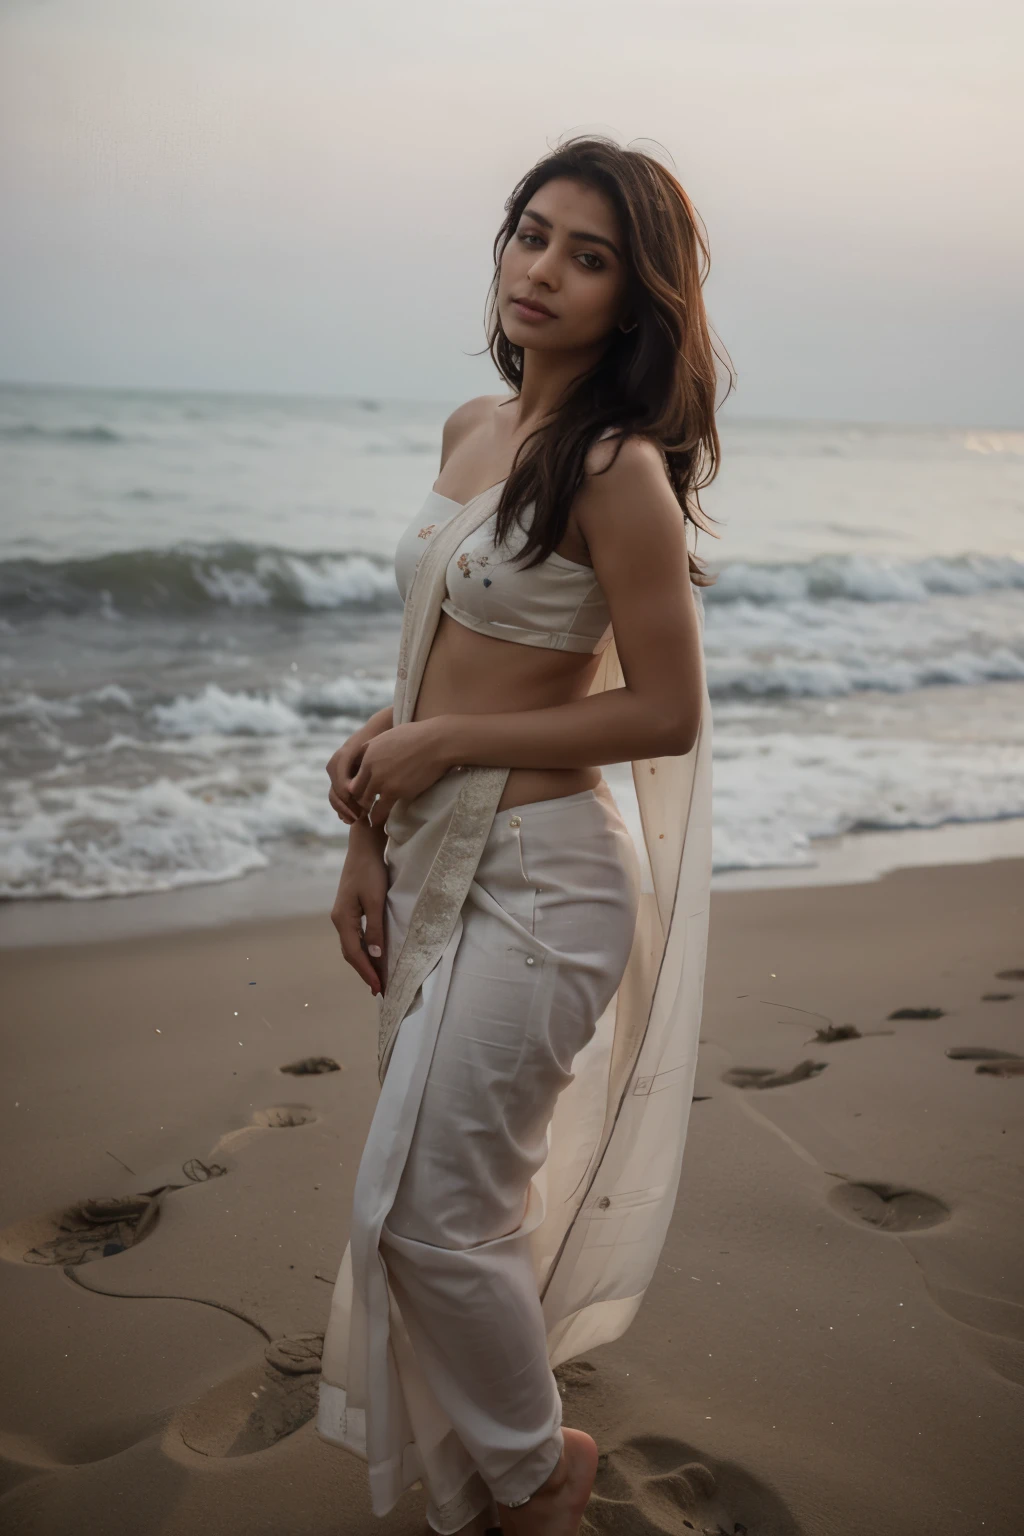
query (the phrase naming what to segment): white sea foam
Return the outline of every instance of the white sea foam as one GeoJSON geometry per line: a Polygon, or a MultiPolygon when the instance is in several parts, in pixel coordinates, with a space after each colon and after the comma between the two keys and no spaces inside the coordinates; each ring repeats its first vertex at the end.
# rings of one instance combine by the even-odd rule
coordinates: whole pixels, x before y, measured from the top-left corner
{"type": "Polygon", "coordinates": [[[303,686],[298,693],[297,707],[300,712],[321,715],[334,715],[366,718],[391,704],[394,696],[395,677],[377,678],[344,676],[332,681],[303,686]]]}
{"type": "Polygon", "coordinates": [[[938,685],[976,685],[986,682],[1024,680],[1024,658],[1003,646],[984,656],[963,653],[914,661],[897,658],[889,661],[854,655],[843,661],[796,660],[776,657],[766,661],[723,662],[711,656],[708,661],[709,687],[713,698],[782,696],[795,697],[835,697],[869,689],[900,693],[938,685]]]}
{"type": "Polygon", "coordinates": [[[900,692],[934,686],[1020,680],[1024,675],[1024,592],[992,590],[983,602],[958,596],[934,596],[925,605],[914,601],[867,605],[844,597],[823,604],[803,598],[763,605],[746,599],[708,609],[705,633],[709,683],[713,698],[780,696],[841,696],[864,688],[900,692]]]}
{"type": "Polygon", "coordinates": [[[291,706],[278,697],[247,692],[228,692],[215,683],[208,683],[199,695],[179,697],[169,704],[156,704],[151,711],[157,729],[163,734],[182,737],[212,735],[282,736],[298,733],[302,728],[301,718],[291,706]]]}
{"type": "Polygon", "coordinates": [[[79,719],[93,706],[113,706],[120,709],[132,710],[134,702],[128,690],[115,682],[62,698],[56,697],[46,698],[34,692],[16,692],[0,703],[0,719],[17,720],[34,720],[41,723],[46,723],[79,719]]]}
{"type": "Polygon", "coordinates": [[[1005,589],[1024,590],[1024,559],[1010,555],[998,556],[965,555],[960,557],[901,561],[846,554],[825,556],[803,563],[755,564],[739,561],[724,565],[713,585],[703,591],[703,601],[709,607],[741,601],[763,604],[786,603],[811,599],[822,602],[841,597],[862,603],[923,602],[933,595],[969,595],[1005,589]]]}
{"type": "Polygon", "coordinates": [[[191,565],[193,577],[209,598],[235,608],[264,608],[284,602],[308,610],[330,610],[375,603],[384,598],[398,599],[393,569],[361,555],[311,556],[268,550],[257,556],[252,567],[228,564],[223,560],[195,557],[191,565]]]}
{"type": "Polygon", "coordinates": [[[13,799],[0,825],[0,897],[42,897],[87,898],[154,892],[233,879],[269,863],[267,847],[279,839],[344,843],[347,833],[326,800],[324,777],[309,766],[297,771],[287,769],[262,781],[236,766],[177,782],[162,776],[139,788],[112,785],[66,786],[57,791],[24,784],[14,787],[13,799]]]}
{"type": "Polygon", "coordinates": [[[344,676],[332,681],[306,685],[288,680],[275,691],[260,693],[245,690],[233,692],[209,682],[199,694],[180,696],[169,703],[154,705],[150,714],[158,731],[163,735],[187,737],[212,735],[269,737],[307,734],[311,717],[348,721],[353,731],[360,722],[391,702],[394,692],[394,679],[344,676]]]}
{"type": "MultiPolygon", "coordinates": [[[[315,562],[290,555],[281,558],[280,568],[297,594],[303,606],[310,609],[329,609],[346,607],[356,603],[367,603],[384,596],[393,597],[397,590],[393,569],[375,564],[362,556],[349,556],[342,559],[322,559],[315,562]]],[[[261,556],[260,568],[264,569],[265,561],[261,556]]]]}
{"type": "Polygon", "coordinates": [[[0,705],[0,719],[21,720],[32,720],[43,723],[79,718],[82,712],[81,706],[77,698],[65,699],[45,698],[33,692],[16,694],[0,705]]]}
{"type": "Polygon", "coordinates": [[[821,735],[778,734],[752,737],[716,737],[713,769],[715,809],[714,858],[716,870],[814,863],[811,840],[859,830],[935,827],[950,822],[983,822],[1024,815],[1024,754],[1019,747],[821,735]]]}
{"type": "MultiPolygon", "coordinates": [[[[0,894],[11,896],[86,896],[159,890],[232,878],[266,863],[276,842],[343,844],[346,830],[326,801],[325,763],[351,727],[286,709],[280,702],[225,695],[206,699],[209,717],[171,716],[183,728],[200,727],[200,736],[166,736],[155,742],[110,738],[46,774],[9,783],[0,826],[0,894]],[[154,777],[145,785],[111,783],[111,754],[119,744],[146,757],[154,777]],[[233,720],[240,726],[236,735],[223,728],[233,720]]],[[[918,740],[760,729],[731,706],[715,729],[714,792],[714,859],[716,869],[805,864],[814,860],[813,839],[859,829],[933,827],[949,821],[989,821],[1024,814],[1024,749],[1011,743],[918,740]]],[[[629,808],[629,768],[612,764],[604,771],[638,839],[639,825],[629,808]]]]}

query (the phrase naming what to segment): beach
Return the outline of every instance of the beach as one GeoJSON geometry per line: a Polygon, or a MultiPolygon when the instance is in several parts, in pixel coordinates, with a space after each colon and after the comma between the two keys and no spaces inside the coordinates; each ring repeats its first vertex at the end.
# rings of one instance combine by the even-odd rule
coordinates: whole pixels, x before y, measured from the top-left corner
{"type": "MultiPolygon", "coordinates": [[[[4,975],[0,1304],[9,1320],[0,1437],[0,1528],[22,1536],[193,1535],[338,1536],[424,1532],[423,1493],[412,1490],[383,1523],[370,1513],[365,1466],[315,1435],[318,1359],[361,1150],[376,1099],[376,1004],[342,959],[328,914],[347,835],[327,802],[324,766],[337,745],[393,696],[402,604],[393,566],[396,542],[433,485],[446,406],[438,401],[0,386],[1,491],[12,513],[0,535],[0,960],[4,975]]],[[[559,1370],[567,1421],[595,1434],[603,1460],[587,1519],[594,1535],[863,1536],[1018,1536],[1024,1359],[1023,1078],[948,1049],[1024,1052],[1024,567],[1019,532],[1024,440],[1019,431],[724,418],[724,472],[709,491],[704,643],[714,720],[713,890],[709,964],[697,1080],[675,1219],[639,1315],[623,1339],[559,1370]]],[[[639,849],[643,837],[628,763],[603,771],[639,849]]]]}
{"type": "MultiPolygon", "coordinates": [[[[697,1081],[675,1217],[639,1316],[621,1339],[559,1369],[567,1423],[592,1432],[603,1458],[586,1519],[597,1533],[746,1532],[748,1536],[1014,1535],[1020,1528],[1024,1368],[1024,1193],[1020,1182],[1024,1078],[991,1061],[949,1057],[956,1047],[1024,1053],[1024,862],[999,857],[983,863],[900,869],[854,884],[715,892],[697,1081]]],[[[1,1430],[0,1526],[12,1536],[278,1533],[282,1536],[397,1536],[424,1531],[423,1493],[412,1489],[383,1522],[371,1515],[364,1464],[319,1440],[314,1428],[318,1351],[346,1231],[355,1170],[376,1097],[374,1002],[342,958],[324,910],[4,949],[4,1179],[0,1220],[0,1305],[9,1325],[1,1430]]]]}
{"type": "MultiPolygon", "coordinates": [[[[509,767],[599,768],[636,849],[643,895],[630,958],[614,1029],[599,1029],[549,1141],[532,1246],[566,1423],[596,1438],[599,1470],[578,1536],[1024,1536],[1024,314],[1019,201],[1024,7],[891,4],[550,5],[522,17],[472,1],[348,7],[14,0],[0,7],[4,108],[0,431],[0,1536],[432,1536],[415,1471],[469,1486],[423,1403],[384,1400],[386,1307],[353,1308],[368,1354],[345,1363],[324,1345],[364,1150],[379,1103],[378,1033],[391,1014],[344,959],[330,914],[350,843],[326,771],[346,742],[415,685],[441,584],[466,624],[544,653],[543,703],[562,676],[575,713],[531,709],[509,767]],[[663,775],[662,724],[692,710],[665,677],[695,625],[701,630],[700,773],[642,816],[663,775]],[[488,492],[554,555],[548,571],[453,547],[443,581],[439,506],[456,532],[488,492]],[[376,1487],[404,1490],[386,1517],[373,1514],[359,1407],[331,1444],[316,1431],[322,1375],[368,1404],[376,1487]],[[589,617],[606,596],[626,698],[585,698],[589,617]],[[634,1316],[622,1337],[562,1363],[556,1342],[605,1336],[576,1322],[634,1316]],[[591,499],[592,440],[619,428],[627,452],[591,499]]],[[[551,944],[501,996],[481,985],[442,1044],[483,1063],[469,1095],[439,1087],[438,1061],[403,1034],[402,1126],[413,1134],[418,1105],[487,1096],[518,1154],[530,1154],[501,1095],[530,1110],[521,1067],[553,1068],[539,1009],[580,1029],[600,965],[551,990],[551,944]]],[[[479,1349],[460,1309],[488,1255],[450,1268],[449,1316],[477,1383],[498,1382],[523,1295],[489,1303],[479,1349]]],[[[461,743],[469,693],[454,672],[428,702],[461,743]]],[[[524,700],[495,659],[477,735],[524,700]]],[[[417,900],[406,959],[441,945],[444,910],[417,900]]],[[[419,892],[450,888],[468,844],[457,823],[419,892]]],[[[393,1238],[435,1270],[445,1231],[400,1226],[393,1238]]],[[[363,1176],[353,1243],[388,1217],[363,1176]]],[[[379,1188],[400,1187],[394,1139],[386,1137],[379,1188]]],[[[600,918],[611,888],[599,873],[585,905],[600,918]]],[[[505,1243],[518,1212],[475,1233],[505,1243]]],[[[472,1115],[455,1163],[480,1149],[472,1115]]],[[[481,970],[462,946],[455,979],[481,970]]]]}

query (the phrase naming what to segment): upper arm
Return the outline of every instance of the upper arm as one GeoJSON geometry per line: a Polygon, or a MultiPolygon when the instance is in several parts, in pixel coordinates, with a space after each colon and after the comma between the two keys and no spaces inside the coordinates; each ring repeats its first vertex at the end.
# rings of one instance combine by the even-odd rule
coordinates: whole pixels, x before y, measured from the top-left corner
{"type": "Polygon", "coordinates": [[[488,414],[492,412],[497,401],[506,397],[490,395],[475,397],[465,402],[454,410],[445,421],[443,429],[440,468],[442,468],[456,445],[487,418],[488,414]]]}
{"type": "MultiPolygon", "coordinates": [[[[589,473],[574,502],[574,516],[588,546],[593,567],[608,602],[617,652],[627,687],[648,697],[671,729],[679,754],[690,750],[698,731],[703,690],[699,624],[691,587],[685,519],[667,475],[660,449],[648,440],[633,437],[624,442],[614,462],[602,473],[589,473]]],[[[602,469],[611,455],[602,455],[602,469]]]]}

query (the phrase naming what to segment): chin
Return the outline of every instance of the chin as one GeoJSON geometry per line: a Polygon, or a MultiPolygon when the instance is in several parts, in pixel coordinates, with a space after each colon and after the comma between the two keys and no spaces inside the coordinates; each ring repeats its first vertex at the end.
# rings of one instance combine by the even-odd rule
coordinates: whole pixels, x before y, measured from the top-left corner
{"type": "MultiPolygon", "coordinates": [[[[538,334],[538,330],[527,322],[519,321],[513,312],[508,321],[502,318],[502,329],[509,342],[517,347],[530,348],[537,350],[548,350],[543,339],[538,334]]],[[[564,346],[564,342],[558,342],[559,350],[564,346]]]]}

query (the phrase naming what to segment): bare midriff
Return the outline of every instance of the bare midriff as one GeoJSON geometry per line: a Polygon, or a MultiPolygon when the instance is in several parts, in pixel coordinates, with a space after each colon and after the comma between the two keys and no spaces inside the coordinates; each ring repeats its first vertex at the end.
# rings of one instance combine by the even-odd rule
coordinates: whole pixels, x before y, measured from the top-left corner
{"type": "MultiPolygon", "coordinates": [[[[486,714],[533,710],[569,703],[586,695],[601,657],[590,653],[555,651],[478,633],[442,611],[418,692],[413,720],[420,721],[443,714],[486,714]]],[[[511,768],[497,810],[596,788],[603,777],[599,766],[567,768],[511,768]]]]}

